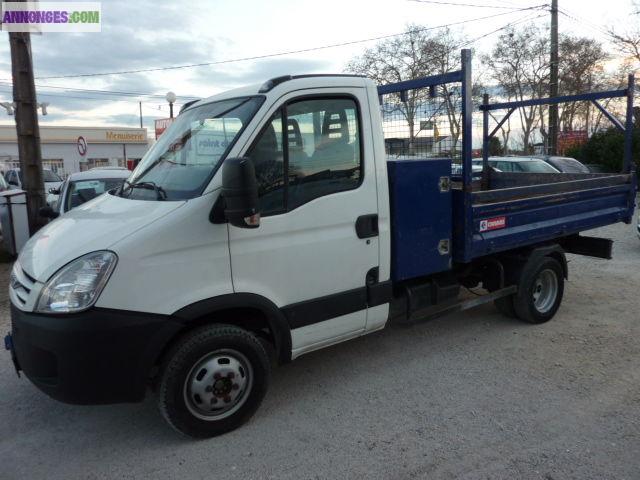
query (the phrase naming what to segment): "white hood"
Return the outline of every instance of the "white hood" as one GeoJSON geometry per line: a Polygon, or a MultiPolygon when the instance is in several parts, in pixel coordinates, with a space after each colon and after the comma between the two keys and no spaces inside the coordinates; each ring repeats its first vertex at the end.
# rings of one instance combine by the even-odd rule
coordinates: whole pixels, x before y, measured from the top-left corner
{"type": "Polygon", "coordinates": [[[108,249],[120,240],[182,206],[185,202],[129,200],[109,194],[105,194],[68,212],[41,229],[23,247],[18,260],[25,272],[40,282],[44,282],[60,268],[72,260],[90,252],[108,249]]]}

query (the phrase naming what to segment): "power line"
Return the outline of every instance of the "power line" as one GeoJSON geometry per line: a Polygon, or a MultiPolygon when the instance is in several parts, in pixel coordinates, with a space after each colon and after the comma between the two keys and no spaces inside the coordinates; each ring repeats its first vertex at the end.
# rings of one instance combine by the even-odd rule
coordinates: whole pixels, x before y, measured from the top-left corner
{"type": "Polygon", "coordinates": [[[469,7],[480,8],[504,9],[513,10],[521,10],[523,7],[511,6],[502,6],[482,4],[476,4],[462,3],[450,2],[434,0],[407,0],[409,1],[417,3],[431,4],[451,6],[469,7]]]}
{"type": "Polygon", "coordinates": [[[528,21],[532,21],[547,15],[545,14],[539,14],[534,16],[528,15],[524,17],[519,20],[506,24],[499,28],[468,41],[461,44],[455,48],[459,48],[470,45],[478,41],[508,28],[528,21]]]}
{"type": "Polygon", "coordinates": [[[605,29],[583,18],[580,18],[569,12],[564,9],[557,9],[562,15],[579,24],[585,25],[593,30],[610,37],[610,33],[605,29]]]}
{"type": "MultiPolygon", "coordinates": [[[[144,97],[158,99],[165,99],[165,94],[153,94],[138,92],[119,91],[99,89],[88,89],[69,87],[54,85],[36,84],[36,87],[47,89],[58,89],[71,92],[85,92],[93,94],[108,95],[131,97],[144,97]]],[[[5,80],[0,80],[0,85],[12,86],[12,82],[5,80]]],[[[195,99],[200,97],[190,96],[185,96],[181,95],[180,98],[187,99],[195,99]]]]}
{"type": "Polygon", "coordinates": [[[426,31],[444,28],[507,15],[523,11],[545,8],[547,4],[542,4],[485,16],[432,27],[427,27],[415,29],[410,32],[405,32],[333,44],[302,49],[248,57],[210,62],[172,66],[139,69],[107,72],[51,76],[40,76],[35,78],[42,79],[75,78],[131,74],[138,73],[162,71],[218,65],[283,56],[345,46],[363,43],[385,39],[422,31],[426,31]]]}

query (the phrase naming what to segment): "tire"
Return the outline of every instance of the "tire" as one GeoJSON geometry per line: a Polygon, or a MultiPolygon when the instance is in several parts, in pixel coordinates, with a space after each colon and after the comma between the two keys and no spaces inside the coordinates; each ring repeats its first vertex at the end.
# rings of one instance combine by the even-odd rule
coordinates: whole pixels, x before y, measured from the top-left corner
{"type": "Polygon", "coordinates": [[[495,300],[494,304],[498,311],[503,315],[509,318],[517,318],[517,316],[514,305],[514,295],[508,295],[510,296],[503,297],[495,300]]]}
{"type": "Polygon", "coordinates": [[[549,257],[544,257],[528,262],[523,269],[518,286],[518,290],[513,301],[514,309],[517,317],[526,322],[534,324],[544,323],[552,319],[561,304],[564,290],[564,273],[561,265],[556,259],[549,257]]]}
{"type": "Polygon", "coordinates": [[[162,364],[158,392],[158,404],[161,414],[172,427],[183,434],[196,438],[209,438],[234,430],[246,422],[258,409],[267,390],[270,376],[269,358],[260,340],[253,334],[238,327],[227,325],[211,325],[189,332],[171,348],[162,364]]]}

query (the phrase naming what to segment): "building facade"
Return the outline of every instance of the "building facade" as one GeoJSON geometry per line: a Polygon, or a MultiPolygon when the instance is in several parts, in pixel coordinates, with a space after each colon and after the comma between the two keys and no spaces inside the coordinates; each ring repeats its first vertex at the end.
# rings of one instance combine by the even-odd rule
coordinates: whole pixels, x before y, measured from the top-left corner
{"type": "MultiPolygon", "coordinates": [[[[40,126],[40,131],[43,167],[52,170],[64,178],[72,173],[86,170],[100,166],[118,166],[130,168],[140,160],[150,146],[146,128],[93,127],[47,126],[40,126]]],[[[0,129],[0,169],[3,173],[10,169],[19,167],[19,161],[16,130],[14,125],[2,125],[0,129]]]]}

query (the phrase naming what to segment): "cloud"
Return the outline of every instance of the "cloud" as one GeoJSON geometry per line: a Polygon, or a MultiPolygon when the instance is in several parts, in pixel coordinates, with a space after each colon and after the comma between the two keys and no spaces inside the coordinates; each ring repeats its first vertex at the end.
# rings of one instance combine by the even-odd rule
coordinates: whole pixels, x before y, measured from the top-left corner
{"type": "Polygon", "coordinates": [[[271,78],[283,75],[292,75],[314,73],[333,73],[329,71],[331,63],[327,61],[314,59],[290,58],[281,58],[267,59],[250,63],[240,63],[231,65],[206,67],[194,69],[190,75],[188,82],[217,91],[229,89],[251,84],[261,83],[271,78]]]}

